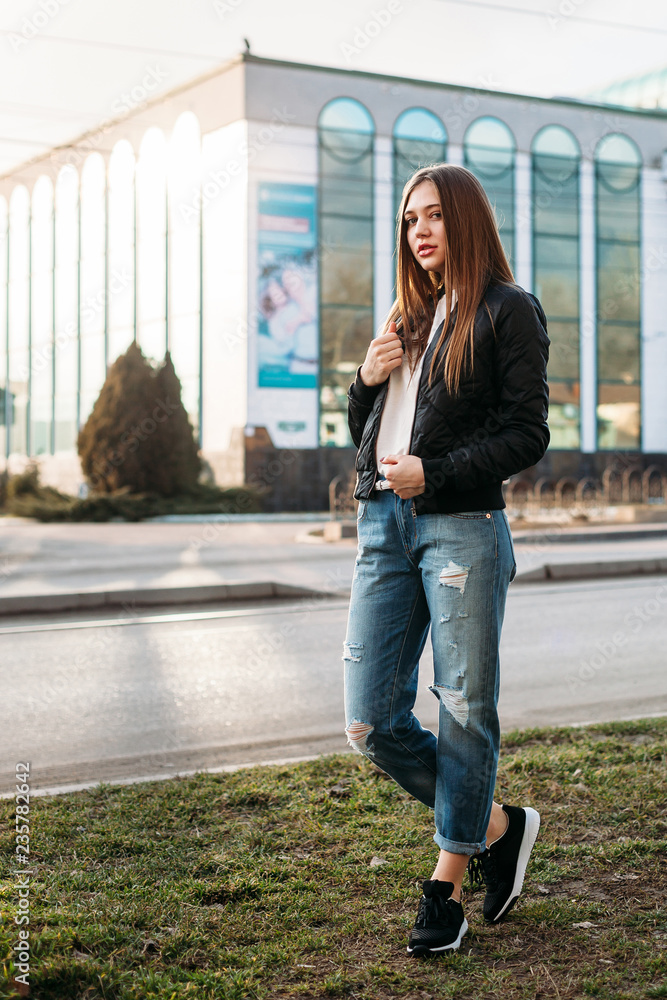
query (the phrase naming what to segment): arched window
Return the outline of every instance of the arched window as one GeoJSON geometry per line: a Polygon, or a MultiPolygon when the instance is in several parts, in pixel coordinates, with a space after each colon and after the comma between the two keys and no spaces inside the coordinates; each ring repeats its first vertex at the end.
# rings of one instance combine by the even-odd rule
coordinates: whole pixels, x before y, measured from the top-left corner
{"type": "Polygon", "coordinates": [[[393,135],[394,215],[398,212],[402,191],[405,183],[419,167],[445,162],[447,153],[447,132],[441,120],[432,112],[424,108],[416,107],[405,110],[395,122],[393,135]]]}
{"type": "Polygon", "coordinates": [[[135,250],[136,230],[135,207],[135,157],[131,144],[123,139],[114,145],[109,164],[108,260],[109,276],[108,332],[108,350],[107,365],[111,364],[124,353],[135,338],[136,329],[135,316],[135,250]]]}
{"type": "Polygon", "coordinates": [[[137,214],[137,263],[136,286],[137,308],[137,341],[144,354],[155,362],[162,361],[167,347],[167,220],[166,141],[163,132],[156,127],[151,127],[143,136],[136,168],[137,214]]]}
{"type": "Polygon", "coordinates": [[[74,166],[66,165],[60,172],[57,179],[55,194],[55,332],[54,363],[55,450],[68,451],[75,447],[78,430],[79,354],[79,294],[78,290],[79,246],[79,176],[74,166]]]}
{"type": "Polygon", "coordinates": [[[597,420],[599,449],[639,449],[641,436],[640,423],[640,214],[641,157],[636,144],[626,135],[611,134],[604,137],[597,146],[595,157],[597,276],[597,369],[598,383],[597,420]]]}
{"type": "Polygon", "coordinates": [[[338,98],[326,105],[320,115],[318,125],[319,171],[320,313],[320,440],[322,445],[351,446],[347,422],[347,389],[356,369],[363,359],[373,333],[373,188],[374,123],[368,111],[358,101],[348,98],[338,98]]]}
{"type": "Polygon", "coordinates": [[[81,177],[81,291],[80,314],[81,374],[80,423],[85,423],[98,396],[106,376],[106,196],[106,170],[104,160],[100,153],[95,152],[88,156],[83,167],[81,177]]]}
{"type": "Polygon", "coordinates": [[[516,142],[508,126],[500,120],[492,116],[485,116],[474,121],[469,127],[464,138],[464,165],[475,174],[482,183],[494,208],[504,249],[511,266],[513,262],[514,223],[514,182],[516,142]]]}
{"type": "Polygon", "coordinates": [[[31,283],[30,422],[30,451],[32,455],[49,454],[52,448],[53,345],[54,322],[53,307],[54,259],[53,251],[54,239],[54,195],[52,181],[46,176],[40,176],[36,182],[32,194],[31,283]]]}
{"type": "Polygon", "coordinates": [[[200,313],[201,265],[200,239],[201,231],[200,203],[201,167],[201,140],[199,122],[193,112],[185,112],[177,119],[168,143],[167,161],[168,179],[168,256],[169,278],[168,346],[175,369],[182,386],[182,400],[195,432],[200,432],[201,370],[201,317],[200,313]]]}
{"type": "Polygon", "coordinates": [[[8,316],[9,320],[8,339],[8,369],[12,411],[9,426],[9,453],[27,454],[29,446],[28,433],[28,417],[30,378],[29,340],[30,272],[30,196],[25,185],[18,185],[12,192],[9,208],[9,251],[8,316]]]}
{"type": "Polygon", "coordinates": [[[550,125],[540,130],[532,143],[533,238],[534,291],[545,309],[551,342],[548,375],[550,387],[549,422],[552,448],[576,449],[580,447],[580,418],[579,199],[580,148],[573,135],[562,126],[550,125]]]}
{"type": "Polygon", "coordinates": [[[7,427],[11,420],[10,395],[8,390],[7,353],[7,278],[8,256],[8,208],[6,199],[0,195],[0,455],[7,456],[7,427]]]}

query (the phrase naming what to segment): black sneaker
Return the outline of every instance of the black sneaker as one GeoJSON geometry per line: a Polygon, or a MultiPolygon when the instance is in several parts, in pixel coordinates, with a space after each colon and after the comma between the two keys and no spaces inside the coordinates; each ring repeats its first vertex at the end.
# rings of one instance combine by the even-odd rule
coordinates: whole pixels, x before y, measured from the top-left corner
{"type": "Polygon", "coordinates": [[[471,884],[483,882],[487,887],[483,907],[484,918],[490,922],[496,922],[507,913],[516,902],[520,894],[528,861],[539,830],[540,822],[539,812],[529,807],[524,808],[502,805],[503,809],[509,818],[508,826],[504,834],[480,855],[472,857],[469,866],[471,884]]]}
{"type": "Polygon", "coordinates": [[[455,887],[451,882],[435,880],[424,880],[423,885],[423,894],[421,899],[415,924],[411,932],[407,949],[408,953],[417,957],[458,948],[468,928],[461,903],[450,897],[455,887]]]}

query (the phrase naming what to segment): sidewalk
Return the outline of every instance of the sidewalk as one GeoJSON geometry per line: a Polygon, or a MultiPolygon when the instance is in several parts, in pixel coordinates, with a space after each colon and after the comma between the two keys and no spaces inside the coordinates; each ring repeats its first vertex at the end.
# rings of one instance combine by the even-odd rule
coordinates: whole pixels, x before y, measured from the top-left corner
{"type": "MultiPolygon", "coordinates": [[[[346,538],[334,543],[306,544],[298,539],[314,529],[314,521],[327,521],[324,514],[227,517],[217,521],[213,517],[171,521],[42,524],[29,519],[0,518],[0,615],[118,606],[140,602],[149,605],[302,596],[326,593],[344,598],[348,597],[356,553],[356,537],[346,538]]],[[[515,583],[644,574],[667,574],[667,524],[632,525],[514,531],[514,539],[518,571],[515,583]]]]}

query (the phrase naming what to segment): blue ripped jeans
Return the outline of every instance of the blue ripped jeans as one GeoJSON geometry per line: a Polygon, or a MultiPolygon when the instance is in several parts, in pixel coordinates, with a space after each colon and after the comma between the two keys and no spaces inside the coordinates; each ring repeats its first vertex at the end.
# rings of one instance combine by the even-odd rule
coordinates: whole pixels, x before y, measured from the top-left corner
{"type": "Polygon", "coordinates": [[[344,648],[346,730],[349,743],[392,777],[411,794],[434,810],[436,844],[449,852],[472,855],[483,851],[494,794],[500,737],[497,703],[499,688],[499,647],[507,589],[517,570],[509,525],[504,510],[477,511],[455,514],[415,514],[413,501],[387,491],[375,491],[368,501],[360,501],[357,516],[358,544],[344,648]],[[417,691],[419,662],[430,627],[435,677],[431,690],[439,699],[438,737],[420,725],[413,711],[417,691]]]}

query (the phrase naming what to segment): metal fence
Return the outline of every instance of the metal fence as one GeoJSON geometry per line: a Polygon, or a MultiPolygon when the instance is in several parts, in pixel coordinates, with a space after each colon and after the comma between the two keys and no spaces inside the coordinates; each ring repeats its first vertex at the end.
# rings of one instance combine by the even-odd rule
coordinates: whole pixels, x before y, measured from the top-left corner
{"type": "MultiPolygon", "coordinates": [[[[600,478],[588,477],[577,478],[564,476],[558,479],[542,477],[533,482],[517,477],[506,482],[503,487],[508,513],[524,515],[552,509],[581,510],[628,504],[667,504],[667,475],[658,466],[652,465],[644,469],[640,467],[628,467],[622,471],[610,466],[605,469],[600,478]]],[[[354,470],[348,475],[338,475],[329,483],[329,510],[332,519],[347,518],[355,515],[356,505],[353,495],[356,479],[354,470]]]]}
{"type": "Polygon", "coordinates": [[[568,476],[557,479],[542,477],[532,483],[519,477],[504,484],[504,494],[508,512],[519,514],[534,513],[555,508],[566,510],[600,508],[628,504],[659,504],[667,502],[667,476],[658,466],[652,465],[644,469],[640,467],[628,467],[622,472],[609,465],[598,478],[588,476],[578,479],[568,476]]]}

